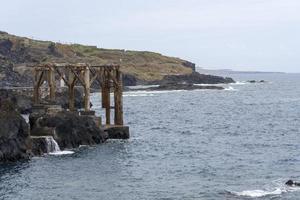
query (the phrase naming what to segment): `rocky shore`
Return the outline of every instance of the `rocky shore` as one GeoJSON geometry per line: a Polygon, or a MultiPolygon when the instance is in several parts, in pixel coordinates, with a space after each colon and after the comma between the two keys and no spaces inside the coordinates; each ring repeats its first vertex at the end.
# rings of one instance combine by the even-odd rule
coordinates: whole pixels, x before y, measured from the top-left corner
{"type": "Polygon", "coordinates": [[[22,109],[16,100],[19,98],[16,93],[2,89],[0,99],[0,124],[2,128],[0,130],[0,162],[9,162],[29,159],[33,156],[40,156],[53,151],[78,148],[82,145],[94,145],[102,143],[109,139],[129,139],[129,129],[127,126],[117,127],[109,127],[101,126],[101,121],[100,117],[96,117],[93,112],[69,112],[62,108],[65,104],[59,105],[43,104],[45,105],[34,105],[26,110],[22,109]],[[29,123],[27,123],[21,115],[20,111],[34,111],[29,117],[29,123]]]}

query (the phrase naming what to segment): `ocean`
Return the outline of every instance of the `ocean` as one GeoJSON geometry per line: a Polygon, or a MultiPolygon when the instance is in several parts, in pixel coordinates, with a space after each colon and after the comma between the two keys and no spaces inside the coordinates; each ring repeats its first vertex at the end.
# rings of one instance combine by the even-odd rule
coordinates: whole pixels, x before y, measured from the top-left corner
{"type": "MultiPolygon", "coordinates": [[[[131,131],[131,138],[125,141],[119,140],[112,140],[100,145],[90,147],[84,146],[73,150],[74,154],[58,155],[46,155],[42,157],[36,157],[29,161],[0,165],[0,199],[23,199],[38,200],[42,199],[107,200],[179,200],[202,199],[206,200],[231,199],[237,200],[242,199],[299,199],[300,189],[287,187],[283,184],[289,179],[300,180],[300,74],[236,74],[232,77],[239,82],[235,84],[225,85],[226,90],[163,91],[159,92],[142,91],[124,92],[124,118],[131,131]],[[258,80],[266,80],[266,83],[259,83],[251,84],[244,81],[253,79],[258,80]]],[[[98,114],[104,111],[100,109],[99,94],[93,94],[92,101],[98,114]]]]}

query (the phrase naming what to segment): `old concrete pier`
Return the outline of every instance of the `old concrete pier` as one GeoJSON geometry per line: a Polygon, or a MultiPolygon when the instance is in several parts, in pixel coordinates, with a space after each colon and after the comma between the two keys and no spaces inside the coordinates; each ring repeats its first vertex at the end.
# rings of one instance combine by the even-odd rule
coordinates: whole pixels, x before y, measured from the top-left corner
{"type": "MultiPolygon", "coordinates": [[[[33,65],[34,71],[34,84],[33,99],[34,103],[33,110],[33,115],[36,113],[51,115],[61,112],[69,112],[76,116],[88,116],[103,131],[108,135],[108,139],[129,139],[129,127],[124,125],[123,116],[123,102],[122,95],[123,91],[122,80],[122,76],[119,65],[94,65],[83,63],[72,64],[66,63],[45,63],[43,64],[33,65]],[[95,115],[95,111],[91,110],[90,105],[90,91],[92,86],[99,89],[102,106],[104,110],[105,122],[101,122],[104,117],[95,115]],[[55,96],[57,88],[63,85],[66,86],[68,90],[68,109],[62,109],[61,106],[57,105],[55,96]],[[84,103],[84,110],[76,110],[74,105],[75,97],[75,87],[83,87],[84,103]],[[43,94],[41,90],[46,91],[48,95],[43,94]],[[113,99],[111,99],[111,93],[113,93],[113,99]]],[[[34,132],[34,136],[43,136],[46,134],[31,130],[34,132]]],[[[36,122],[30,122],[33,124],[36,122]]],[[[51,132],[49,135],[53,135],[51,132]]]]}

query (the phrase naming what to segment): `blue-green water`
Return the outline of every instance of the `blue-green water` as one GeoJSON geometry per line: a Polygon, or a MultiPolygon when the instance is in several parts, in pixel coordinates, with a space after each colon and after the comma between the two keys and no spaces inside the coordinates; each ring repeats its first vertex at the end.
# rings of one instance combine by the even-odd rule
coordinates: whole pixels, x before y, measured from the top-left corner
{"type": "MultiPolygon", "coordinates": [[[[129,92],[124,94],[124,109],[125,119],[131,130],[131,139],[127,141],[109,141],[104,144],[92,147],[80,147],[73,155],[47,156],[33,159],[27,162],[5,165],[0,165],[0,199],[87,199],[91,200],[148,199],[261,199],[299,199],[300,190],[285,187],[283,183],[289,179],[300,180],[300,75],[268,74],[261,75],[234,75],[236,80],[263,79],[271,81],[263,84],[237,84],[226,86],[230,90],[218,91],[199,91],[129,92]]],[[[93,102],[98,111],[98,97],[96,93],[93,102]]]]}

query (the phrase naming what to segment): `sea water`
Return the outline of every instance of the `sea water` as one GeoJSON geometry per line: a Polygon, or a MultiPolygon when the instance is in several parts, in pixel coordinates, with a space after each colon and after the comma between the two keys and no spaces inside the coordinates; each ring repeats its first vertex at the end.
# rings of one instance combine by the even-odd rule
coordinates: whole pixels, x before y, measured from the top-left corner
{"type": "MultiPolygon", "coordinates": [[[[32,159],[31,161],[0,165],[0,199],[83,199],[96,200],[101,199],[110,200],[129,199],[127,200],[154,199],[213,199],[286,199],[290,200],[299,199],[300,193],[299,189],[287,187],[283,184],[289,179],[300,180],[300,75],[278,74],[254,74],[252,75],[233,75],[240,82],[236,84],[224,85],[227,89],[222,91],[218,90],[174,91],[153,92],[145,91],[124,93],[124,118],[131,131],[131,139],[125,141],[119,140],[109,141],[104,144],[91,147],[81,147],[73,154],[57,156],[46,156],[32,159]],[[259,80],[264,79],[266,83],[249,84],[244,81],[253,79],[259,80]]],[[[100,109],[99,94],[93,94],[92,101],[97,113],[101,114],[105,111],[100,109]]]]}

